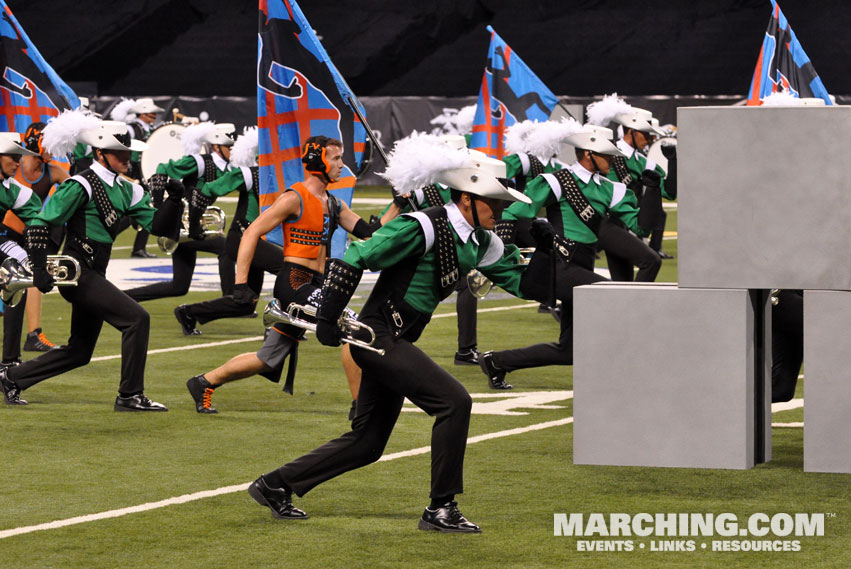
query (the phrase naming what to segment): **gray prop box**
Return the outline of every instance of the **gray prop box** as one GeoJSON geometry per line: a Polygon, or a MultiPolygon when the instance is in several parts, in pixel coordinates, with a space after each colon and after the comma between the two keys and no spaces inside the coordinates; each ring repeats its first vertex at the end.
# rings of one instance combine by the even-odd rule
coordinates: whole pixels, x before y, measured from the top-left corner
{"type": "Polygon", "coordinates": [[[851,290],[851,134],[851,107],[695,107],[678,109],[679,286],[687,287],[770,289],[777,288],[851,290]]]}
{"type": "Polygon", "coordinates": [[[851,367],[851,343],[847,334],[851,326],[851,292],[806,290],[804,294],[804,358],[806,368],[804,419],[804,470],[810,472],[851,473],[851,367]]]}
{"type": "MultiPolygon", "coordinates": [[[[744,469],[771,459],[770,382],[757,394],[754,312],[748,290],[680,289],[676,285],[603,283],[575,288],[574,314],[574,464],[744,469]]],[[[763,377],[770,377],[770,359],[761,364],[763,377]]]]}

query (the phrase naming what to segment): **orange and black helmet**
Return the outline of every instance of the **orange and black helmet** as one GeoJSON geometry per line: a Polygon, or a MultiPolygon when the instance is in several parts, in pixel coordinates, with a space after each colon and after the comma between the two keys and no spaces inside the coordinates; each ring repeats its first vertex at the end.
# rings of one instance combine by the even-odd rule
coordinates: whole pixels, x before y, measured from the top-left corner
{"type": "Polygon", "coordinates": [[[43,140],[43,132],[46,124],[42,122],[34,122],[29,125],[25,131],[23,139],[24,145],[25,147],[32,152],[42,155],[44,151],[43,140]]]}
{"type": "Polygon", "coordinates": [[[321,176],[327,174],[330,168],[326,158],[327,146],[330,138],[321,136],[313,136],[307,139],[303,148],[302,161],[307,172],[313,174],[321,176]]]}

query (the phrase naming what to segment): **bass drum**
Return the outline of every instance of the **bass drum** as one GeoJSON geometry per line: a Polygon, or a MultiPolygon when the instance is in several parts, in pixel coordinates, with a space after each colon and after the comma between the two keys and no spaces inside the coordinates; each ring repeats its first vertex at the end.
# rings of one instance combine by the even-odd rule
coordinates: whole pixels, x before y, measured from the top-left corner
{"type": "Polygon", "coordinates": [[[148,179],[156,173],[156,169],[159,164],[178,159],[184,156],[184,150],[181,141],[181,136],[186,126],[176,123],[165,123],[152,131],[146,142],[149,147],[141,153],[140,165],[143,178],[148,179]]]}
{"type": "Polygon", "coordinates": [[[650,147],[647,157],[657,163],[665,172],[667,175],[668,169],[667,159],[663,154],[661,149],[663,144],[671,144],[675,146],[677,145],[677,141],[676,137],[664,137],[655,141],[650,147]]]}

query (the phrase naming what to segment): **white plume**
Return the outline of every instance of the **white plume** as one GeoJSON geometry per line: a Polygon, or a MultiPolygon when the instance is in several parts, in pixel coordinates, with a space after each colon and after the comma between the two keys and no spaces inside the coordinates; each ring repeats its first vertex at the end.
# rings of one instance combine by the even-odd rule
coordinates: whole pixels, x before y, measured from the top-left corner
{"type": "Polygon", "coordinates": [[[136,104],[136,101],[132,99],[123,99],[110,111],[110,117],[112,120],[121,121],[127,123],[133,122],[136,118],[137,114],[131,112],[131,108],[136,104]]]}
{"type": "Polygon", "coordinates": [[[181,135],[181,143],[183,147],[185,155],[199,154],[203,147],[203,139],[206,135],[214,132],[216,127],[214,123],[208,121],[188,126],[181,135]]]}
{"type": "Polygon", "coordinates": [[[509,128],[505,138],[505,146],[507,151],[513,154],[520,153],[530,153],[537,157],[547,159],[558,154],[565,138],[581,130],[583,125],[571,117],[565,117],[558,121],[549,121],[539,122],[527,120],[516,124],[509,128]]]}
{"type": "Polygon", "coordinates": [[[523,121],[517,122],[506,129],[504,137],[504,142],[506,154],[518,154],[528,152],[525,141],[526,137],[540,124],[537,120],[529,119],[523,121]]]}
{"type": "Polygon", "coordinates": [[[397,141],[389,155],[387,170],[378,174],[389,181],[398,194],[408,193],[435,182],[438,174],[445,170],[472,166],[472,160],[467,150],[453,148],[436,135],[414,131],[411,135],[397,141]]]}
{"type": "Polygon", "coordinates": [[[91,112],[79,109],[75,110],[67,110],[50,120],[45,127],[43,133],[43,145],[53,156],[61,157],[72,152],[78,141],[78,137],[82,131],[98,128],[100,121],[91,112]]]}
{"type": "Polygon", "coordinates": [[[586,110],[586,113],[589,123],[601,126],[606,126],[613,120],[615,116],[621,113],[630,113],[633,107],[617,96],[617,92],[612,94],[604,96],[602,100],[589,104],[586,110]]]}
{"type": "Polygon", "coordinates": [[[231,164],[238,167],[251,167],[257,165],[258,143],[258,131],[257,127],[247,127],[243,130],[243,134],[238,137],[231,148],[230,159],[231,164]]]}
{"type": "Polygon", "coordinates": [[[454,134],[465,135],[471,133],[476,109],[476,105],[469,105],[460,109],[448,108],[443,108],[443,114],[433,118],[429,123],[437,126],[430,132],[433,134],[454,134]]]}
{"type": "Polygon", "coordinates": [[[786,91],[776,91],[761,99],[763,106],[803,106],[803,101],[797,97],[786,91]]]}

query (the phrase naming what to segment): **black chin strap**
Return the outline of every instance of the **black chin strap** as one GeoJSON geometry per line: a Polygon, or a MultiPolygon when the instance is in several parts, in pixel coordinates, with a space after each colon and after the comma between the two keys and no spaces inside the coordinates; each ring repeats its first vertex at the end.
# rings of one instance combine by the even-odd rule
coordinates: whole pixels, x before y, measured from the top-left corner
{"type": "Polygon", "coordinates": [[[93,149],[94,154],[99,150],[102,158],[102,162],[95,160],[103,166],[110,172],[111,172],[117,176],[119,175],[119,172],[115,171],[109,164],[108,160],[106,158],[106,151],[103,149],[97,148],[99,149],[93,149]]]}
{"type": "Polygon", "coordinates": [[[595,154],[594,152],[589,150],[589,157],[593,168],[591,172],[593,176],[593,174],[597,174],[602,175],[602,173],[597,165],[596,161],[594,159],[595,154]]]}
{"type": "Polygon", "coordinates": [[[482,227],[481,223],[477,214],[476,199],[473,194],[469,194],[471,201],[472,215],[474,222],[474,227],[477,229],[482,227]]]}

